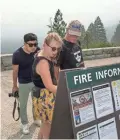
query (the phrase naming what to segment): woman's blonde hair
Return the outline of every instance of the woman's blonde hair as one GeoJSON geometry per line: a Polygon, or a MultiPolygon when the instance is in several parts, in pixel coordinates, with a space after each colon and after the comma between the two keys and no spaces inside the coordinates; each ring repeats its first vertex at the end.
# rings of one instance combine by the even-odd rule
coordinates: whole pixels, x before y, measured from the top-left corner
{"type": "Polygon", "coordinates": [[[48,45],[52,42],[50,41],[54,41],[52,40],[56,41],[62,46],[63,41],[62,40],[62,39],[59,35],[58,33],[54,32],[50,33],[49,33],[45,39],[45,43],[47,43],[48,45]]]}

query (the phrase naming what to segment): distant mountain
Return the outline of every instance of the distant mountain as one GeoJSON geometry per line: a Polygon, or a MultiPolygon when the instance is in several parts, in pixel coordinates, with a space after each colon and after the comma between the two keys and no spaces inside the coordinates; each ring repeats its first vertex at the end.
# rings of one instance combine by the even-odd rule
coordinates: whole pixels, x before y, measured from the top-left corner
{"type": "Polygon", "coordinates": [[[26,26],[23,24],[12,24],[8,25],[6,24],[2,24],[1,37],[1,53],[4,54],[9,53],[7,54],[12,53],[16,50],[16,49],[22,46],[23,46],[24,42],[23,41],[23,35],[27,33],[30,33],[31,32],[36,34],[38,38],[39,47],[41,47],[41,46],[43,42],[45,36],[46,38],[46,35],[48,31],[48,29],[46,25],[43,26],[45,27],[43,27],[36,25],[35,25],[31,23],[32,24],[28,24],[28,26],[26,26]]]}
{"type": "Polygon", "coordinates": [[[117,26],[117,24],[114,25],[105,27],[106,31],[106,35],[109,42],[111,42],[111,39],[114,34],[115,30],[117,26]]]}
{"type": "MultiPolygon", "coordinates": [[[[1,43],[2,41],[1,46],[1,54],[11,54],[12,53],[20,47],[23,46],[23,40],[15,39],[16,40],[8,39],[0,39],[2,40],[1,43]]],[[[41,47],[43,39],[39,39],[39,45],[38,43],[39,47],[41,47]]]]}
{"type": "MultiPolygon", "coordinates": [[[[39,47],[42,45],[44,37],[45,37],[48,31],[48,29],[45,24],[44,27],[45,28],[38,28],[35,26],[31,26],[31,29],[27,27],[27,28],[20,26],[22,28],[18,28],[19,26],[8,25],[4,25],[2,26],[1,41],[1,54],[12,53],[18,48],[22,46],[23,44],[23,37],[24,33],[31,32],[36,33],[38,37],[39,47]]],[[[106,26],[105,29],[106,29],[106,33],[108,41],[111,41],[111,39],[114,33],[117,26],[117,24],[115,24],[111,26],[106,26]]]]}

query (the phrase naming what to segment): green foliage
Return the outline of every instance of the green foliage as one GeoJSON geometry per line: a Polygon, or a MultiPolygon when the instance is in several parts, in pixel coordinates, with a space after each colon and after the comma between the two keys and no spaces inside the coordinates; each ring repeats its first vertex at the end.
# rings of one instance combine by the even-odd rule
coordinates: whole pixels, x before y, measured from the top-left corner
{"type": "Polygon", "coordinates": [[[116,46],[108,42],[104,43],[106,42],[101,42],[99,43],[91,43],[87,46],[84,46],[85,50],[86,49],[90,48],[88,49],[93,48],[100,48],[111,47],[116,46]]]}
{"type": "Polygon", "coordinates": [[[116,28],[116,31],[115,31],[113,36],[111,40],[111,42],[117,45],[120,45],[120,21],[116,28]]]}
{"type": "Polygon", "coordinates": [[[99,16],[98,16],[95,21],[94,23],[95,33],[95,38],[96,42],[107,42],[106,33],[104,26],[99,16]]]}
{"type": "Polygon", "coordinates": [[[96,42],[95,38],[96,32],[95,31],[95,27],[93,23],[91,23],[88,28],[87,31],[88,32],[90,37],[88,38],[91,38],[90,43],[92,43],[96,42]]]}
{"type": "Polygon", "coordinates": [[[81,25],[81,37],[80,35],[79,41],[80,41],[82,46],[85,46],[85,40],[84,40],[86,33],[84,26],[85,25],[81,25]]]}
{"type": "Polygon", "coordinates": [[[53,32],[52,22],[52,18],[50,18],[50,25],[46,25],[48,26],[49,29],[50,27],[50,31],[48,31],[48,33],[53,32]]]}
{"type": "Polygon", "coordinates": [[[67,25],[63,19],[61,11],[58,9],[56,13],[54,18],[54,22],[52,23],[51,19],[50,21],[50,25],[46,25],[50,28],[50,32],[49,30],[48,33],[52,32],[56,32],[63,38],[65,35],[66,29],[66,25],[67,25]]]}
{"type": "MultiPolygon", "coordinates": [[[[99,16],[95,19],[94,23],[91,23],[88,27],[87,31],[85,31],[84,25],[81,25],[81,38],[80,36],[79,40],[81,43],[82,48],[88,48],[86,49],[93,48],[97,48],[108,47],[117,46],[119,44],[120,46],[120,22],[118,25],[115,32],[111,42],[113,43],[111,43],[107,42],[106,32],[103,24],[99,16]]],[[[66,29],[66,25],[67,25],[63,19],[63,15],[59,9],[58,9],[55,15],[53,23],[51,17],[50,19],[50,25],[47,25],[50,30],[49,29],[48,33],[51,32],[56,32],[63,38],[65,35],[66,29]]]]}
{"type": "Polygon", "coordinates": [[[85,47],[86,45],[88,49],[89,48],[89,44],[91,44],[92,37],[90,33],[91,32],[86,31],[84,39],[85,45],[85,47]]]}
{"type": "Polygon", "coordinates": [[[105,47],[110,47],[113,45],[109,43],[107,43],[106,32],[104,28],[104,26],[99,16],[98,16],[95,21],[94,24],[92,23],[89,25],[87,30],[84,34],[84,37],[82,37],[82,42],[83,42],[85,43],[82,43],[82,47],[84,48],[88,48],[86,49],[90,48],[94,48],[105,47]]]}

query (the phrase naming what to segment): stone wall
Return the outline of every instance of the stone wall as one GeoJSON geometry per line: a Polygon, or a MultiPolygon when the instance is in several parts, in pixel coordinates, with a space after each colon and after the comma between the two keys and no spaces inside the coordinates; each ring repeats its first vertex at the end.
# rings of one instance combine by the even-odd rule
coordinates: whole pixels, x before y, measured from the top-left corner
{"type": "Polygon", "coordinates": [[[1,55],[1,71],[7,70],[11,70],[12,68],[12,54],[3,54],[5,55],[1,55]]]}
{"type": "Polygon", "coordinates": [[[89,49],[85,49],[83,50],[83,54],[84,60],[89,60],[100,59],[105,58],[116,57],[120,56],[120,45],[119,47],[115,47],[103,48],[99,48],[89,49]]]}
{"type": "MultiPolygon", "coordinates": [[[[119,47],[115,47],[103,48],[87,49],[83,49],[83,54],[84,60],[92,60],[105,58],[116,57],[120,56],[120,45],[119,47]]],[[[3,54],[5,55],[1,55],[1,69],[2,71],[7,70],[11,70],[12,68],[12,54],[3,54]]]]}

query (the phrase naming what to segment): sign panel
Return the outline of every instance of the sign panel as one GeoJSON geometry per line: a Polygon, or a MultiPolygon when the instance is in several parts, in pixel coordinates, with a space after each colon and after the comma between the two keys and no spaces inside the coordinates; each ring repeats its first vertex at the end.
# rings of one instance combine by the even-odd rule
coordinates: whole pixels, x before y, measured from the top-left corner
{"type": "Polygon", "coordinates": [[[105,121],[98,124],[99,133],[100,137],[100,139],[118,139],[116,125],[115,118],[111,118],[111,119],[105,121]]]}
{"type": "Polygon", "coordinates": [[[113,113],[113,106],[111,93],[110,84],[108,83],[105,84],[93,87],[92,89],[93,91],[94,100],[95,104],[96,114],[97,118],[99,118],[107,115],[113,113]]]}
{"type": "Polygon", "coordinates": [[[92,94],[90,89],[83,89],[85,90],[81,90],[76,92],[72,92],[70,93],[71,95],[72,110],[73,114],[74,122],[75,127],[79,126],[85,123],[89,122],[93,120],[95,120],[95,115],[93,107],[93,99],[92,94]]]}
{"type": "Polygon", "coordinates": [[[112,65],[83,69],[76,69],[61,71],[60,74],[59,82],[56,97],[55,107],[51,129],[50,136],[51,139],[120,139],[120,64],[116,64],[112,65]]]}
{"type": "Polygon", "coordinates": [[[112,81],[112,88],[114,99],[115,104],[115,108],[116,110],[120,110],[120,80],[115,80],[117,81],[112,81]]]}
{"type": "Polygon", "coordinates": [[[77,134],[77,138],[78,140],[83,139],[98,139],[99,138],[98,135],[97,125],[96,125],[94,126],[93,126],[78,132],[77,134]]]}
{"type": "Polygon", "coordinates": [[[120,64],[116,64],[114,65],[104,66],[100,67],[85,69],[79,70],[75,70],[67,72],[66,73],[67,81],[68,89],[74,89],[74,90],[78,88],[82,88],[83,89],[85,87],[89,87],[89,85],[93,85],[99,82],[104,82],[104,80],[112,80],[110,81],[120,79],[120,64]]]}

